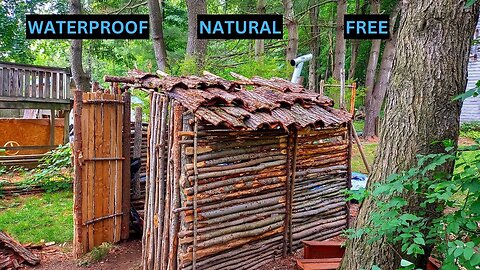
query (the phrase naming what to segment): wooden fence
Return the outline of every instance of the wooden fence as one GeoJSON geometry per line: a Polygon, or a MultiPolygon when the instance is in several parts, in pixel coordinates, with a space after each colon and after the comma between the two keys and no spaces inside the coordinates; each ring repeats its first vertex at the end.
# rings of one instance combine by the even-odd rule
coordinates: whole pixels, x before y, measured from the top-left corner
{"type": "Polygon", "coordinates": [[[112,94],[99,92],[91,93],[83,93],[78,90],[75,94],[75,155],[74,206],[75,212],[74,241],[75,255],[78,256],[105,242],[117,242],[128,237],[130,186],[130,174],[124,172],[129,171],[130,162],[129,151],[124,150],[125,146],[130,147],[130,111],[129,95],[112,94]]]}

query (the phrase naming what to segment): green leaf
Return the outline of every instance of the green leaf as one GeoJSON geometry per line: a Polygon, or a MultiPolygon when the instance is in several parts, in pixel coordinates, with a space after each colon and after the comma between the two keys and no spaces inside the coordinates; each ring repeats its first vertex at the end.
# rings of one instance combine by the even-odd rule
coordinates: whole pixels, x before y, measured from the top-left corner
{"type": "Polygon", "coordinates": [[[476,213],[480,213],[480,196],[473,204],[472,202],[471,208],[472,212],[476,213]]]}
{"type": "Polygon", "coordinates": [[[414,238],[414,242],[420,245],[425,245],[425,242],[423,238],[414,238]]]}
{"type": "Polygon", "coordinates": [[[401,266],[403,267],[407,267],[411,265],[413,265],[413,263],[407,260],[403,259],[402,259],[400,263],[401,266]]]}
{"type": "MultiPolygon", "coordinates": [[[[472,96],[474,96],[478,95],[477,88],[473,88],[471,89],[466,91],[466,92],[455,97],[453,100],[457,100],[461,99],[462,101],[472,96]]],[[[473,2],[476,0],[468,0],[473,2]]],[[[468,6],[468,3],[467,4],[468,6]]]]}
{"type": "Polygon", "coordinates": [[[475,253],[472,257],[470,261],[470,263],[472,266],[476,266],[480,265],[480,255],[479,253],[475,253]]]}
{"type": "Polygon", "coordinates": [[[465,248],[463,252],[463,255],[464,257],[467,261],[470,260],[474,253],[474,249],[472,248],[465,248]]]}
{"type": "Polygon", "coordinates": [[[464,252],[463,248],[457,248],[456,250],[455,248],[454,254],[453,252],[454,257],[459,257],[461,254],[462,256],[463,250],[464,252]]]}
{"type": "Polygon", "coordinates": [[[373,265],[371,269],[372,270],[381,270],[381,268],[376,265],[373,265]]]}
{"type": "Polygon", "coordinates": [[[465,8],[468,8],[472,6],[476,1],[477,0],[468,0],[465,5],[465,8]]]}

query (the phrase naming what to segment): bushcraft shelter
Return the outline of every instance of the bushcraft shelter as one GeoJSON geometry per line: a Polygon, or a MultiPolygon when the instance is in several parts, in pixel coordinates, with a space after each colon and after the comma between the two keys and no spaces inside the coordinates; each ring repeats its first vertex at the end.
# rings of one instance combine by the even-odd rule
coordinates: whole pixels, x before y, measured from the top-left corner
{"type": "Polygon", "coordinates": [[[334,109],[332,99],[309,92],[301,86],[279,78],[266,79],[258,77],[250,79],[237,75],[238,81],[229,81],[209,73],[202,77],[174,77],[132,72],[129,77],[106,77],[106,82],[124,82],[131,87],[150,89],[151,104],[148,137],[147,177],[143,242],[143,269],[254,269],[301,247],[301,240],[323,240],[340,234],[348,225],[348,209],[343,190],[350,187],[350,174],[351,138],[349,130],[351,115],[343,110],[334,109]]]}

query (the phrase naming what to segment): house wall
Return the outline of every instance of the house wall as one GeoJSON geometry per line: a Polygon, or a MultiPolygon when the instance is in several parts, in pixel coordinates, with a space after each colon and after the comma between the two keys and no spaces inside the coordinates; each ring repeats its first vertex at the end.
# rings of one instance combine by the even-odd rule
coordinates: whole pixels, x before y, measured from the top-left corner
{"type": "MultiPolygon", "coordinates": [[[[466,90],[474,88],[476,84],[476,82],[480,80],[480,59],[479,46],[474,44],[471,48],[470,56],[468,66],[468,78],[466,90]]],[[[480,97],[478,96],[476,97],[470,97],[466,99],[463,103],[460,119],[461,122],[473,122],[480,121],[480,97]]],[[[474,39],[478,39],[480,36],[480,21],[477,25],[476,30],[474,35],[474,39]]]]}
{"type": "MultiPolygon", "coordinates": [[[[8,141],[16,141],[21,146],[36,146],[49,145],[50,131],[50,119],[32,119],[10,118],[0,119],[0,148],[5,145],[8,141]]],[[[63,118],[59,119],[55,119],[55,145],[63,144],[64,130],[63,118]]],[[[26,154],[39,154],[47,152],[49,149],[42,149],[40,150],[21,150],[17,155],[26,154]]]]}

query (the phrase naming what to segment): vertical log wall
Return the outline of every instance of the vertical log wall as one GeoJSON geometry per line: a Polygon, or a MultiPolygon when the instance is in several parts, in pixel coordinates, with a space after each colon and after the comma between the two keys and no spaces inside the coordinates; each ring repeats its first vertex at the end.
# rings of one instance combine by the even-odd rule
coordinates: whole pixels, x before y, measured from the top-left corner
{"type": "Polygon", "coordinates": [[[347,129],[343,127],[310,131],[293,129],[288,133],[282,130],[244,131],[219,130],[212,126],[196,120],[177,103],[158,93],[151,93],[151,116],[148,134],[149,148],[148,152],[144,234],[143,239],[143,269],[254,269],[282,255],[288,249],[293,250],[300,247],[300,239],[324,239],[337,235],[345,228],[347,209],[341,190],[347,187],[348,147],[347,129]]]}

